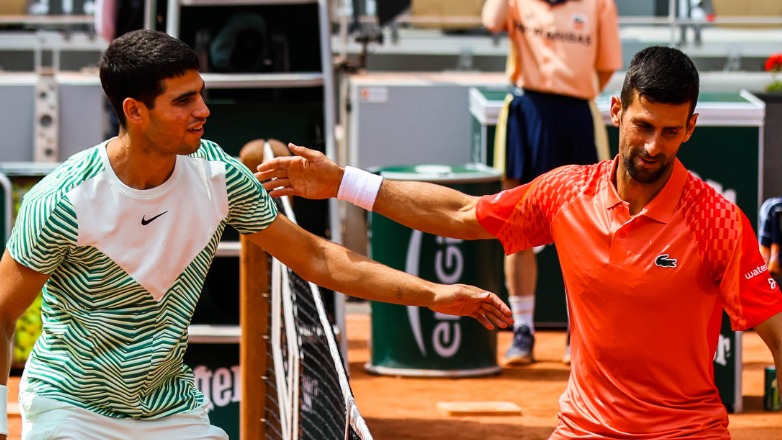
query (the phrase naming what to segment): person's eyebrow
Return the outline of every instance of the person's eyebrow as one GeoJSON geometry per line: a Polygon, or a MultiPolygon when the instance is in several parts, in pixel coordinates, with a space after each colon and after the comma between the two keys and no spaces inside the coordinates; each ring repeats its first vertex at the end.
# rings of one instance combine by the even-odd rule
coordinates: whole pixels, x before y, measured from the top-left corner
{"type": "Polygon", "coordinates": [[[197,94],[202,94],[205,89],[205,83],[206,82],[202,81],[200,89],[196,91],[189,91],[174,97],[171,102],[174,102],[182,100],[186,98],[188,98],[197,94]]]}

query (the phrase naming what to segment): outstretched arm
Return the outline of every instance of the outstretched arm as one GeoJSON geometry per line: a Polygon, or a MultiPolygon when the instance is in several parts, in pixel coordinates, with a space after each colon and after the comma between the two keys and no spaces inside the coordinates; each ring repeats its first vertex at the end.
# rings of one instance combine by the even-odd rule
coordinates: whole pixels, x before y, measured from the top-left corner
{"type": "Polygon", "coordinates": [[[488,329],[492,329],[496,326],[503,327],[512,324],[511,312],[498,296],[475,287],[461,284],[449,285],[436,284],[386,266],[348,250],[341,246],[307,232],[280,214],[267,228],[248,237],[252,241],[257,244],[305,279],[322,286],[354,296],[376,301],[407,305],[427,307],[434,311],[447,314],[473,317],[488,329]]]}
{"type": "MultiPolygon", "coordinates": [[[[447,187],[424,182],[408,181],[397,181],[385,179],[382,183],[372,210],[410,228],[441,236],[464,239],[488,239],[495,238],[478,223],[475,212],[478,197],[468,195],[447,187]]],[[[319,199],[336,197],[343,179],[345,170],[319,152],[292,144],[288,144],[294,156],[279,157],[258,166],[256,176],[273,197],[292,195],[313,199],[319,199]]]]}

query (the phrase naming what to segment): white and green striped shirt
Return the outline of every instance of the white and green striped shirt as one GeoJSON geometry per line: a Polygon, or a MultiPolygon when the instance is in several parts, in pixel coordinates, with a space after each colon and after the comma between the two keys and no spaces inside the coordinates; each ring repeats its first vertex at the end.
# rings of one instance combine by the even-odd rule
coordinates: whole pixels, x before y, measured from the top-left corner
{"type": "Polygon", "coordinates": [[[26,365],[25,374],[34,393],[73,404],[110,417],[152,419],[194,409],[203,402],[203,396],[195,387],[190,369],[183,364],[188,326],[218,243],[227,223],[242,233],[260,232],[276,218],[277,208],[249,169],[225,153],[217,144],[204,140],[194,155],[178,156],[173,175],[163,184],[150,190],[137,190],[124,185],[113,172],[108,160],[105,142],[71,157],[26,194],[7,248],[15,261],[50,277],[43,290],[43,330],[26,365]]]}

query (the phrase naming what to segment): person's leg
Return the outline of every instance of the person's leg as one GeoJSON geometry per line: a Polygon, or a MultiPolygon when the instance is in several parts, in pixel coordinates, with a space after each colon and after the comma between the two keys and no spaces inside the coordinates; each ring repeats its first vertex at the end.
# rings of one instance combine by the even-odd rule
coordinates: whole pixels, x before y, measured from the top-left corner
{"type": "MultiPolygon", "coordinates": [[[[514,98],[509,107],[506,131],[506,178],[502,185],[504,190],[530,181],[541,174],[563,165],[574,164],[589,164],[597,162],[598,156],[595,140],[594,120],[588,101],[527,91],[522,95],[514,98]]],[[[537,261],[533,250],[526,250],[505,258],[506,284],[509,294],[509,303],[514,315],[514,342],[505,354],[505,362],[520,364],[534,362],[534,315],[538,273],[537,261]]],[[[569,328],[563,361],[569,364],[569,328]]]]}
{"type": "MultiPolygon", "coordinates": [[[[560,110],[565,109],[567,116],[563,118],[569,122],[565,125],[561,126],[556,130],[564,137],[557,143],[566,147],[561,150],[563,155],[558,163],[552,164],[552,166],[558,166],[566,164],[573,164],[586,165],[610,159],[610,154],[607,136],[607,130],[594,101],[572,101],[571,105],[565,106],[558,106],[560,110]]],[[[563,364],[570,365],[571,360],[570,331],[570,317],[568,312],[567,321],[567,329],[564,354],[562,360],[563,364]]]]}
{"type": "MultiPolygon", "coordinates": [[[[507,364],[528,364],[534,361],[535,330],[534,322],[535,293],[537,284],[538,272],[537,260],[533,250],[529,249],[504,257],[505,281],[509,305],[513,313],[514,323],[514,336],[511,344],[505,353],[503,361],[507,364]]],[[[515,96],[509,105],[506,123],[506,133],[505,178],[503,182],[503,190],[511,189],[532,179],[535,159],[534,143],[529,141],[540,135],[537,122],[537,112],[534,104],[523,96],[515,96]],[[525,112],[521,112],[523,105],[525,112]],[[530,131],[527,127],[533,127],[530,131]]]]}
{"type": "Polygon", "coordinates": [[[538,274],[536,257],[532,249],[528,249],[506,257],[504,266],[506,285],[509,295],[509,301],[514,321],[514,336],[512,344],[505,353],[505,362],[509,364],[526,364],[534,361],[534,352],[535,334],[534,322],[535,292],[538,274]]]}
{"type": "MultiPolygon", "coordinates": [[[[573,160],[577,163],[587,164],[596,161],[611,160],[610,150],[606,126],[603,120],[595,100],[588,101],[589,111],[592,118],[592,125],[594,133],[595,153],[593,157],[588,151],[589,145],[584,146],[588,150],[583,156],[579,154],[573,160]]],[[[565,307],[568,314],[567,320],[566,345],[562,361],[566,365],[570,365],[571,361],[571,326],[569,312],[569,308],[565,307]]],[[[579,131],[585,129],[580,126],[579,131]]]]}

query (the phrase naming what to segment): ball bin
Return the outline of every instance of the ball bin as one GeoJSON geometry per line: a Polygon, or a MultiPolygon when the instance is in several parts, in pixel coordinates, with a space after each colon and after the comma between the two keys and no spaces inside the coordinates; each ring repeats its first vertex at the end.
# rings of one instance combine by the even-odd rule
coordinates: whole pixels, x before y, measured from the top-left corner
{"type": "MultiPolygon", "coordinates": [[[[496,359],[497,339],[496,330],[490,332],[473,318],[452,316],[436,313],[427,308],[402,306],[384,303],[371,302],[371,358],[365,367],[368,372],[386,375],[429,377],[461,377],[491,375],[501,371],[496,359]]],[[[375,260],[392,267],[434,282],[448,284],[460,283],[473,285],[497,293],[502,283],[503,252],[498,240],[464,240],[436,236],[407,228],[381,215],[369,213],[369,240],[370,256],[375,260]]],[[[492,194],[500,190],[501,175],[494,169],[481,164],[469,164],[461,166],[427,165],[380,168],[377,172],[386,179],[425,181],[450,187],[472,195],[492,194]]]]}

